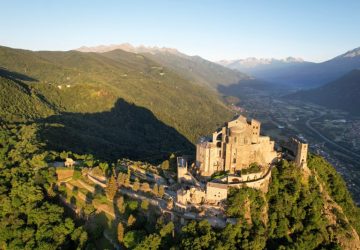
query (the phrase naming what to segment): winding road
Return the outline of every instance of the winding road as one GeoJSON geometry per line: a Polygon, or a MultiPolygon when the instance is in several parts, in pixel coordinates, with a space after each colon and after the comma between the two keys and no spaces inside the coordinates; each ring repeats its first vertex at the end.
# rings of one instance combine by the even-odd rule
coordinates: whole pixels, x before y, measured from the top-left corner
{"type": "Polygon", "coordinates": [[[305,124],[306,124],[307,128],[308,128],[313,132],[320,137],[325,141],[330,144],[334,146],[338,149],[344,153],[346,153],[360,160],[360,154],[358,154],[342,146],[331,140],[322,134],[311,125],[311,122],[315,120],[319,119],[325,115],[323,112],[320,116],[314,117],[307,120],[305,124]]]}

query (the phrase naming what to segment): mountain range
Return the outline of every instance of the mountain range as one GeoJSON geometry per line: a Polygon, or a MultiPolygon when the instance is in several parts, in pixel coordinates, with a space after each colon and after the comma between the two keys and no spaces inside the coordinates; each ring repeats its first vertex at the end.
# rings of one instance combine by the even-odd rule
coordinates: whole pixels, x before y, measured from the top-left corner
{"type": "Polygon", "coordinates": [[[301,88],[312,88],[320,86],[336,79],[354,69],[360,68],[360,48],[356,48],[334,58],[320,63],[315,63],[304,61],[300,59],[290,57],[282,60],[272,59],[262,59],[250,58],[242,60],[226,61],[221,61],[218,63],[230,68],[240,70],[256,78],[262,79],[266,81],[291,86],[296,89],[301,88]]]}

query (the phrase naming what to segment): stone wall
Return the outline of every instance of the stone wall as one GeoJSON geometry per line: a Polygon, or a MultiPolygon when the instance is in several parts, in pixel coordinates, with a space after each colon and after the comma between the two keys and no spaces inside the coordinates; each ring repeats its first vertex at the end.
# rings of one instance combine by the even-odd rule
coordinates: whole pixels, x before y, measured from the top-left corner
{"type": "Polygon", "coordinates": [[[210,203],[215,203],[217,204],[227,199],[227,191],[228,187],[227,184],[218,183],[208,182],[206,188],[206,201],[210,203]]]}

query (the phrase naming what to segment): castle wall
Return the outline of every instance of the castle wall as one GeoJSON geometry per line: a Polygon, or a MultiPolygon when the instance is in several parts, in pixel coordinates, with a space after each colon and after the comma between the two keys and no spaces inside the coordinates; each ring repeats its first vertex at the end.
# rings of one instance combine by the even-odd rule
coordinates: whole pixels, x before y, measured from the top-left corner
{"type": "Polygon", "coordinates": [[[266,175],[261,178],[256,180],[246,181],[242,183],[235,183],[227,184],[229,188],[230,187],[240,188],[243,187],[249,187],[257,189],[262,191],[266,193],[268,190],[269,183],[271,176],[271,171],[269,168],[269,170],[266,174],[266,175]]]}
{"type": "Polygon", "coordinates": [[[216,183],[208,182],[206,188],[206,201],[210,203],[216,203],[216,204],[223,201],[227,199],[227,184],[216,183]]]}

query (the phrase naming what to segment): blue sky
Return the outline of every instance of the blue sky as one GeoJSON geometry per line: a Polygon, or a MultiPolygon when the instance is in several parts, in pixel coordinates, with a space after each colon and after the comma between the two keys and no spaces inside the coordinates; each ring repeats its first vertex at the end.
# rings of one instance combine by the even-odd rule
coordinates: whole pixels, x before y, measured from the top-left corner
{"type": "Polygon", "coordinates": [[[277,57],[296,56],[312,61],[323,61],[360,46],[360,1],[320,0],[307,1],[273,0],[255,1],[185,0],[149,1],[130,0],[126,1],[74,0],[21,1],[17,0],[1,0],[0,11],[0,45],[35,50],[70,50],[84,45],[91,46],[102,44],[116,44],[128,42],[137,45],[144,45],[172,47],[191,55],[199,55],[210,60],[231,59],[249,57],[277,57]]]}

